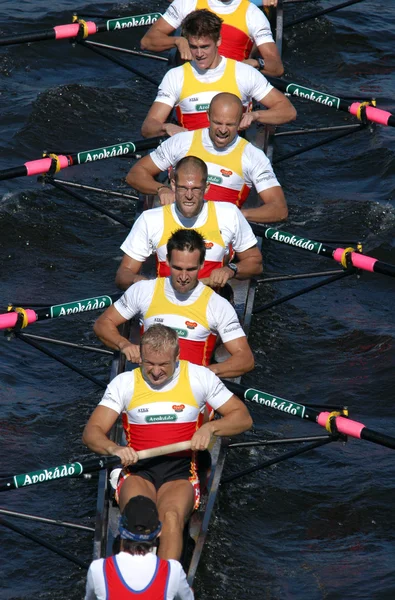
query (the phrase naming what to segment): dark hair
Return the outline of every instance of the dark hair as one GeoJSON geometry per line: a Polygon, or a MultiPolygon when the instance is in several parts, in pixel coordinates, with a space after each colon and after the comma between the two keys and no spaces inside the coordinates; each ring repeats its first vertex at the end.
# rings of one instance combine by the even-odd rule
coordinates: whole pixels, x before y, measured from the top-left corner
{"type": "Polygon", "coordinates": [[[174,168],[172,173],[172,177],[177,184],[178,177],[178,172],[185,168],[185,169],[189,167],[194,169],[200,172],[203,180],[207,182],[208,173],[208,169],[206,163],[201,159],[195,156],[186,156],[178,162],[174,168]]]}
{"type": "Polygon", "coordinates": [[[170,263],[172,251],[176,250],[192,252],[199,249],[200,255],[200,264],[204,264],[206,250],[205,241],[202,235],[194,229],[184,229],[182,228],[177,230],[172,234],[167,243],[167,258],[170,263]]]}
{"type": "Polygon", "coordinates": [[[122,539],[121,546],[120,550],[127,552],[133,555],[145,555],[155,546],[157,546],[157,539],[152,542],[136,542],[129,540],[122,539]]]}
{"type": "Polygon", "coordinates": [[[218,15],[206,9],[199,10],[196,10],[188,14],[182,22],[181,27],[181,36],[186,38],[191,37],[210,37],[215,43],[219,40],[221,32],[221,28],[223,21],[218,15]]]}

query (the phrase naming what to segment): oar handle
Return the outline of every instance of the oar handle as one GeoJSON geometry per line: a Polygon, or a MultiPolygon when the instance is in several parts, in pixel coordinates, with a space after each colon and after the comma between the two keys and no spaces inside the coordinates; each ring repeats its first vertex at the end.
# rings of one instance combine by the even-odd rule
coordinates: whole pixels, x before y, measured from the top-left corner
{"type": "Polygon", "coordinates": [[[190,440],[182,442],[175,443],[154,448],[143,450],[137,452],[139,459],[140,460],[170,454],[183,451],[190,450],[191,446],[191,441],[190,440]]]}

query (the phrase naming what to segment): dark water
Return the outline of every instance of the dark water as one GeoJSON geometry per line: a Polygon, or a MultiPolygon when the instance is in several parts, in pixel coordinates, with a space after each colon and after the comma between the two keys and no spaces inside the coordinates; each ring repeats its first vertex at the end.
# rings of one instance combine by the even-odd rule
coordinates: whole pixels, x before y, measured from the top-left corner
{"type": "MultiPolygon", "coordinates": [[[[394,452],[363,441],[352,440],[346,445],[337,443],[224,486],[196,583],[197,597],[204,599],[384,599],[395,598],[394,452]]],[[[348,278],[256,316],[251,339],[257,367],[247,381],[265,390],[296,401],[348,405],[352,416],[372,428],[395,435],[393,366],[395,330],[393,312],[394,281],[379,275],[363,275],[360,279],[348,278]]],[[[139,127],[156,92],[153,86],[66,40],[0,49],[0,169],[5,169],[39,157],[43,149],[72,152],[140,138],[139,127]]],[[[125,237],[126,229],[31,177],[2,183],[0,207],[1,231],[0,243],[1,306],[11,301],[23,304],[54,303],[114,291],[113,278],[121,253],[118,247],[125,237]]],[[[377,126],[280,164],[276,169],[290,205],[290,218],[284,229],[317,239],[363,240],[365,251],[394,264],[395,131],[377,126]]],[[[102,393],[95,385],[18,340],[0,338],[1,473],[16,473],[67,461],[86,454],[80,440],[83,426],[102,393]]],[[[393,2],[366,1],[286,32],[283,57],[289,78],[341,95],[371,95],[380,99],[380,106],[393,111],[395,14],[393,2]]],[[[77,599],[84,595],[85,571],[1,526],[2,599],[77,599]]],[[[96,478],[35,487],[3,494],[2,505],[16,510],[94,525],[96,478]]],[[[63,0],[49,6],[44,0],[2,1],[0,34],[33,31],[69,21],[73,11],[140,13],[165,8],[166,2],[76,4],[63,0]]],[[[128,192],[124,179],[130,161],[116,159],[63,171],[61,178],[128,192]]],[[[271,273],[296,273],[335,267],[333,262],[271,243],[264,244],[266,270],[271,273]]],[[[321,428],[252,406],[256,437],[287,437],[322,433],[321,428]]],[[[89,534],[14,520],[20,526],[89,562],[93,545],[89,534]]],[[[96,314],[89,314],[33,325],[28,332],[83,343],[95,342],[91,327],[96,314]]],[[[320,106],[298,102],[298,120],[291,128],[346,124],[353,119],[320,106]]],[[[63,348],[62,355],[105,380],[108,376],[108,359],[63,348]]],[[[228,473],[282,452],[272,448],[237,451],[228,460],[228,473]]],[[[257,305],[303,287],[302,281],[261,286],[257,305]]],[[[132,220],[134,208],[130,200],[91,195],[97,202],[132,220]]],[[[137,48],[140,32],[131,30],[94,39],[137,48]]],[[[278,138],[275,157],[319,138],[278,138]]],[[[160,79],[163,64],[134,58],[133,65],[160,79]]],[[[315,7],[328,7],[325,1],[292,6],[287,11],[288,20],[315,7]]]]}

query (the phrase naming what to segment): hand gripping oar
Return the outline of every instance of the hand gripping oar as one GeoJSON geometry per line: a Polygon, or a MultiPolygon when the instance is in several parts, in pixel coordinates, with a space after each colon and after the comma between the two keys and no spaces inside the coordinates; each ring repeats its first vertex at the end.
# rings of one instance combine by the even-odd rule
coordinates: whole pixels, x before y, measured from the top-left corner
{"type": "MultiPolygon", "coordinates": [[[[9,490],[60,479],[80,476],[85,473],[89,473],[110,467],[120,465],[121,461],[118,456],[100,456],[80,462],[73,462],[60,465],[18,475],[4,481],[0,482],[0,491],[5,491],[9,490]]],[[[137,453],[140,460],[188,450],[191,448],[191,440],[181,442],[139,451],[137,453]]]]}
{"type": "Polygon", "coordinates": [[[55,39],[55,40],[82,37],[82,39],[99,32],[112,31],[119,31],[135,27],[151,25],[161,17],[161,13],[147,13],[149,14],[135,15],[113,19],[97,23],[90,21],[85,21],[75,16],[73,24],[59,25],[47,30],[43,30],[26,34],[18,34],[8,37],[4,37],[0,38],[0,46],[22,43],[50,40],[55,39]]]}
{"type": "Polygon", "coordinates": [[[36,310],[10,306],[7,313],[0,314],[0,330],[16,327],[17,323],[20,328],[24,328],[28,325],[37,321],[50,319],[58,317],[90,311],[103,309],[111,305],[123,295],[121,293],[110,295],[103,295],[74,301],[66,303],[53,305],[37,309],[36,310]]]}
{"type": "Polygon", "coordinates": [[[338,411],[329,412],[325,411],[320,412],[310,407],[258,390],[246,387],[236,383],[224,380],[227,388],[240,397],[266,407],[303,419],[316,422],[320,425],[326,428],[328,432],[334,435],[338,434],[342,434],[359,439],[363,439],[395,450],[395,438],[370,429],[361,423],[347,418],[338,411]]]}
{"type": "Polygon", "coordinates": [[[356,252],[354,248],[336,248],[323,243],[272,228],[263,226],[258,224],[251,223],[251,227],[256,235],[317,254],[330,258],[338,262],[345,268],[352,266],[356,268],[370,272],[374,272],[390,276],[395,278],[395,265],[383,262],[375,258],[356,252]]]}
{"type": "Polygon", "coordinates": [[[27,162],[20,166],[0,171],[0,180],[6,180],[18,177],[38,175],[50,172],[52,175],[63,169],[71,166],[94,162],[100,160],[123,156],[137,152],[155,148],[164,140],[164,136],[160,136],[132,142],[122,142],[108,146],[66,155],[49,154],[40,159],[27,162]]]}
{"type": "Polygon", "coordinates": [[[351,102],[347,100],[294,83],[290,83],[281,79],[268,76],[266,76],[272,85],[276,88],[291,95],[303,98],[307,100],[325,105],[354,115],[362,122],[371,121],[383,125],[395,127],[395,116],[389,112],[378,108],[374,105],[374,101],[370,102],[351,102]]]}

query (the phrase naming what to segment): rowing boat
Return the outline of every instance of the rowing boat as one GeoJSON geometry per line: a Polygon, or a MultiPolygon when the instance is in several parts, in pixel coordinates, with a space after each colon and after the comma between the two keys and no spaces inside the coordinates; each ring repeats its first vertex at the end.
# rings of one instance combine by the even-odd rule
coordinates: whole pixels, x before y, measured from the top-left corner
{"type": "MultiPolygon", "coordinates": [[[[184,538],[184,545],[182,562],[187,574],[188,583],[192,587],[196,575],[208,532],[209,525],[213,512],[219,490],[227,453],[227,446],[230,439],[218,437],[210,445],[211,466],[207,475],[207,482],[202,488],[202,497],[199,509],[194,512],[189,521],[184,538]]],[[[119,510],[114,500],[114,491],[110,483],[111,469],[101,470],[98,487],[96,521],[93,559],[103,558],[112,554],[114,543],[118,534],[119,510]]],[[[256,289],[256,281],[250,281],[232,280],[235,307],[247,336],[249,332],[256,289]]],[[[256,137],[255,142],[263,148],[271,160],[273,152],[273,127],[264,127],[256,137]]],[[[124,371],[127,367],[123,355],[116,353],[111,369],[111,379],[124,371]]],[[[276,41],[281,52],[282,36],[282,9],[278,9],[273,20],[276,32],[276,41]]],[[[137,207],[138,212],[152,208],[155,204],[156,198],[151,196],[142,196],[137,207]]],[[[110,434],[111,439],[118,444],[122,443],[123,435],[121,420],[119,419],[110,434]]],[[[124,326],[123,335],[128,336],[135,342],[139,332],[129,323],[124,326]]],[[[253,192],[247,202],[246,206],[255,206],[259,200],[253,192]]],[[[220,346],[215,358],[220,360],[220,346]]],[[[233,380],[239,382],[240,378],[233,380]]]]}

